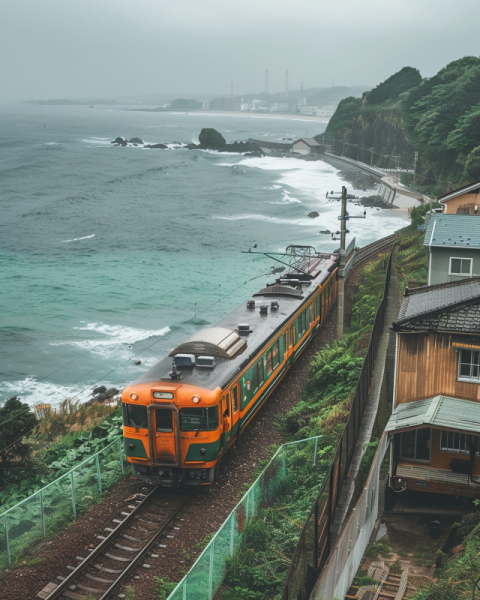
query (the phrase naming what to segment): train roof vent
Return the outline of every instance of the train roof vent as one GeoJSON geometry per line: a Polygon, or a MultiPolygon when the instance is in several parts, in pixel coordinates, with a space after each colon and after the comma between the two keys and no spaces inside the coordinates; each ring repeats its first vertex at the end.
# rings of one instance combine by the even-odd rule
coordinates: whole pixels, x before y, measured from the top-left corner
{"type": "Polygon", "coordinates": [[[173,356],[180,354],[209,355],[230,359],[244,351],[247,345],[246,341],[239,336],[237,332],[225,328],[217,327],[203,329],[197,332],[188,340],[181,344],[168,355],[173,356]]]}
{"type": "Polygon", "coordinates": [[[202,368],[212,368],[212,370],[215,366],[214,357],[212,356],[197,356],[196,359],[196,366],[202,368]]]}
{"type": "Polygon", "coordinates": [[[238,327],[237,331],[239,335],[247,335],[251,333],[252,331],[249,324],[241,323],[243,324],[239,324],[238,327]]]}
{"type": "Polygon", "coordinates": [[[193,354],[176,354],[173,359],[174,361],[175,366],[180,367],[191,367],[195,366],[195,355],[193,354]]]}
{"type": "Polygon", "coordinates": [[[301,291],[287,285],[275,284],[265,287],[253,296],[287,296],[299,298],[303,297],[301,291]]]}

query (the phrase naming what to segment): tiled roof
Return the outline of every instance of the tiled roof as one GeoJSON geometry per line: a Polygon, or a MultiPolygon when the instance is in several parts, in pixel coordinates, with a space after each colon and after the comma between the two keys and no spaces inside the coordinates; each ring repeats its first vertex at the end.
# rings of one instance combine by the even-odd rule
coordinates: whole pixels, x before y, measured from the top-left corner
{"type": "Polygon", "coordinates": [[[421,330],[454,331],[473,333],[480,333],[480,278],[476,277],[454,282],[419,288],[410,292],[403,300],[400,310],[398,320],[394,326],[395,330],[421,330]]]}
{"type": "Polygon", "coordinates": [[[480,249],[480,217],[475,218],[471,215],[445,214],[438,214],[432,213],[427,226],[424,241],[425,246],[453,248],[461,248],[480,249]]]}
{"type": "Polygon", "coordinates": [[[442,395],[438,395],[432,398],[410,402],[402,403],[394,409],[384,431],[398,431],[410,428],[416,428],[424,426],[453,429],[461,431],[470,431],[478,433],[480,429],[480,403],[474,401],[464,400],[442,395]]]}

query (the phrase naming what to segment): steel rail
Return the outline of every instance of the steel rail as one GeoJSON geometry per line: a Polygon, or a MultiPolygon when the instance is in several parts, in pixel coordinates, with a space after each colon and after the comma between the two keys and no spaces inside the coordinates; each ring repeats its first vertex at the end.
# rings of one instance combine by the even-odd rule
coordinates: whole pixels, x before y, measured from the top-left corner
{"type": "Polygon", "coordinates": [[[156,486],[141,502],[105,539],[73,570],[71,574],[66,577],[50,594],[45,600],[54,600],[60,596],[80,573],[110,544],[112,540],[116,538],[121,531],[127,527],[134,518],[145,506],[148,500],[153,497],[158,488],[156,486]]]}
{"type": "Polygon", "coordinates": [[[111,585],[105,593],[101,596],[99,600],[106,600],[124,580],[136,566],[141,559],[148,553],[157,540],[176,517],[181,510],[187,503],[193,495],[193,492],[188,494],[166,521],[153,535],[128,566],[111,585]]]}
{"type": "MultiPolygon", "coordinates": [[[[78,577],[110,546],[123,531],[129,527],[137,516],[149,505],[159,488],[157,486],[147,495],[143,499],[121,523],[103,539],[99,545],[47,596],[45,600],[55,600],[61,597],[65,592],[69,592],[69,586],[73,584],[78,577]]],[[[106,599],[116,589],[132,570],[151,548],[160,536],[176,517],[178,513],[191,498],[192,492],[185,497],[161,526],[154,533],[148,540],[131,561],[125,569],[110,586],[107,591],[102,594],[101,599],[106,599]]]]}

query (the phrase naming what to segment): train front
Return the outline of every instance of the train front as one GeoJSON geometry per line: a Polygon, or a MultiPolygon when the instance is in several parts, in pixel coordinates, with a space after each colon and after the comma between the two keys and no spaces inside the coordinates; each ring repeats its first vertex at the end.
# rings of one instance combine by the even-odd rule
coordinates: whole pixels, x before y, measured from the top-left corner
{"type": "Polygon", "coordinates": [[[133,384],[125,389],[122,395],[124,446],[127,459],[132,465],[133,476],[156,485],[168,486],[209,484],[213,482],[220,444],[220,430],[218,400],[218,391],[212,391],[183,383],[171,381],[167,384],[157,383],[147,383],[133,384]]]}

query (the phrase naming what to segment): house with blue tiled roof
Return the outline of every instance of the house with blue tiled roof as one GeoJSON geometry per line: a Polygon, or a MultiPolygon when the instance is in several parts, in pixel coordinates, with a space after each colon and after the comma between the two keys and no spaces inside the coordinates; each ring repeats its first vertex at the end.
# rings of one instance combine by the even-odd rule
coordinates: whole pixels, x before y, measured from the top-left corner
{"type": "Polygon", "coordinates": [[[426,227],[424,246],[428,247],[429,257],[428,285],[433,285],[448,282],[454,282],[463,279],[480,275],[480,220],[464,214],[438,214],[432,213],[429,217],[426,227]]]}

